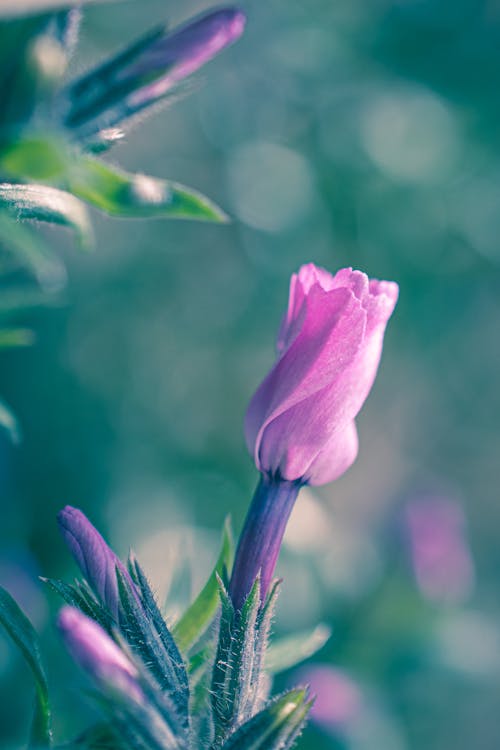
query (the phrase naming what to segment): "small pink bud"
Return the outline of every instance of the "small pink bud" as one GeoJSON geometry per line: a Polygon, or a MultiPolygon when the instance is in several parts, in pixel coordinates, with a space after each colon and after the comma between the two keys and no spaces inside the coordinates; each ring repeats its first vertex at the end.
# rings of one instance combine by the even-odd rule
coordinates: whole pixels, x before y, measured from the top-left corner
{"type": "Polygon", "coordinates": [[[139,676],[137,669],[120,648],[97,623],[86,616],[77,609],[66,605],[60,612],[57,624],[65,645],[73,658],[77,663],[93,680],[102,689],[118,693],[138,701],[142,700],[142,692],[137,680],[139,676]]]}

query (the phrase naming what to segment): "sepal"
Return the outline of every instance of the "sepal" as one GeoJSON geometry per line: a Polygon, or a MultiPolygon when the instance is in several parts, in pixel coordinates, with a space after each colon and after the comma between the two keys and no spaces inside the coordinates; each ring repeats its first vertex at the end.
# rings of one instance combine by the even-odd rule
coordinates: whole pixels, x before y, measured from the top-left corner
{"type": "Polygon", "coordinates": [[[303,727],[312,702],[308,700],[307,689],[295,689],[275,698],[263,709],[240,727],[229,738],[222,746],[222,750],[288,750],[293,746],[303,727]]]}
{"type": "Polygon", "coordinates": [[[146,578],[137,561],[131,558],[130,569],[137,586],[136,590],[119,568],[116,569],[120,602],[120,630],[129,645],[147,666],[165,697],[172,705],[170,721],[178,726],[179,734],[186,735],[189,722],[189,687],[186,668],[181,655],[157,605],[146,578]]]}
{"type": "Polygon", "coordinates": [[[276,580],[262,608],[261,606],[260,587],[260,579],[258,575],[240,611],[236,610],[226,589],[220,580],[221,616],[218,644],[212,679],[212,707],[216,747],[221,745],[226,738],[239,726],[250,718],[266,700],[269,682],[263,668],[264,657],[267,646],[272,619],[280,582],[276,580]]]}
{"type": "Polygon", "coordinates": [[[70,585],[59,579],[41,578],[40,580],[45,583],[68,604],[78,608],[86,615],[97,622],[106,632],[111,633],[113,623],[113,619],[107,609],[100,604],[95,597],[85,581],[76,581],[74,585],[70,585]]]}

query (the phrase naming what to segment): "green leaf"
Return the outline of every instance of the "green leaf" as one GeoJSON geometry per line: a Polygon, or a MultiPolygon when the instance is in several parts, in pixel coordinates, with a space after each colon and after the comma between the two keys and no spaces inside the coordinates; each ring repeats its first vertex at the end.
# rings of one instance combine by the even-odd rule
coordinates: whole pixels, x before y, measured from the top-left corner
{"type": "Polygon", "coordinates": [[[0,152],[0,170],[12,177],[33,180],[51,180],[65,173],[68,167],[69,158],[66,152],[66,144],[60,140],[38,136],[32,137],[4,144],[0,152]]]}
{"type": "Polygon", "coordinates": [[[219,222],[228,221],[226,214],[202,194],[177,183],[139,174],[133,175],[113,168],[103,162],[91,157],[83,157],[75,167],[69,177],[69,186],[73,193],[106,213],[117,216],[133,218],[152,218],[185,219],[219,222]]]}
{"type": "Polygon", "coordinates": [[[258,575],[240,611],[236,611],[225,588],[219,578],[222,609],[217,651],[212,678],[211,698],[216,742],[220,744],[237,725],[249,718],[256,698],[254,687],[256,681],[255,668],[255,660],[258,647],[259,630],[258,621],[260,606],[260,579],[258,575]]]}
{"type": "Polygon", "coordinates": [[[308,699],[306,689],[294,689],[274,699],[261,711],[236,730],[222,746],[222,750],[290,750],[304,725],[307,714],[312,704],[308,699]]]}
{"type": "Polygon", "coordinates": [[[309,658],[322,648],[330,638],[331,634],[331,629],[326,624],[321,624],[313,629],[286,637],[273,642],[268,649],[265,659],[265,668],[267,672],[274,674],[288,669],[309,658]]]}
{"type": "Polygon", "coordinates": [[[0,622],[22,653],[32,672],[36,687],[36,696],[35,713],[31,730],[31,737],[30,742],[31,746],[43,747],[51,745],[50,715],[50,710],[47,681],[41,658],[38,637],[36,632],[26,616],[9,593],[0,586],[0,622]]]}
{"type": "Polygon", "coordinates": [[[158,638],[172,666],[172,674],[169,678],[170,689],[177,693],[177,700],[181,707],[181,715],[188,715],[189,692],[189,686],[186,668],[182,656],[176,643],[165,622],[146,577],[137,560],[131,555],[129,561],[130,568],[139,588],[143,605],[149,620],[156,630],[158,638]]]}
{"type": "Polygon", "coordinates": [[[19,443],[21,438],[21,433],[18,421],[16,417],[9,407],[4,403],[6,402],[0,400],[0,426],[7,431],[13,443],[19,443]]]}
{"type": "Polygon", "coordinates": [[[117,566],[116,571],[120,601],[120,630],[127,642],[148,668],[162,692],[165,700],[166,713],[164,717],[169,725],[177,732],[180,738],[185,735],[188,725],[189,688],[187,674],[182,658],[155,602],[146,580],[135,560],[133,564],[135,574],[140,580],[140,599],[134,585],[117,566]]]}
{"type": "Polygon", "coordinates": [[[1,183],[0,188],[0,206],[8,210],[19,219],[27,219],[53,223],[69,227],[74,230],[82,246],[87,247],[92,236],[90,223],[86,208],[83,203],[70,193],[51,187],[43,185],[1,183]]]}
{"type": "Polygon", "coordinates": [[[188,608],[174,627],[172,632],[175,640],[181,652],[187,652],[205,632],[215,616],[219,603],[219,589],[217,581],[217,575],[222,576],[225,570],[230,570],[233,554],[233,544],[229,521],[227,520],[224,526],[220,550],[216,564],[207,582],[196,598],[188,608]]]}

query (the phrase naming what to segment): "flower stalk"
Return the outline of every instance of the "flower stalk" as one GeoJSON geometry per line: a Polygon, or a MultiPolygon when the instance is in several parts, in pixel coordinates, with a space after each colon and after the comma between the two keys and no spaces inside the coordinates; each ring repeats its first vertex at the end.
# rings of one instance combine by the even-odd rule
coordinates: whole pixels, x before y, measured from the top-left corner
{"type": "Polygon", "coordinates": [[[239,541],[236,553],[229,591],[235,609],[240,611],[256,579],[260,573],[260,588],[261,602],[265,601],[274,572],[286,526],[299,492],[302,485],[300,481],[288,481],[262,475],[251,503],[239,541]]]}

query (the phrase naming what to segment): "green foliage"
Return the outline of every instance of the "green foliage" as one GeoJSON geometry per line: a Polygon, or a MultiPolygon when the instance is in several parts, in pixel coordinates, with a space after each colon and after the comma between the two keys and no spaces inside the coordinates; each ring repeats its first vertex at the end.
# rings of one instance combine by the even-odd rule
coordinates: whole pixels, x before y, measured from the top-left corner
{"type": "Polygon", "coordinates": [[[85,581],[77,581],[75,585],[70,585],[61,580],[46,578],[41,579],[49,588],[57,594],[69,605],[78,608],[86,615],[99,623],[104,630],[111,632],[113,621],[110,615],[105,609],[97,600],[89,588],[85,581]]]}
{"type": "Polygon", "coordinates": [[[307,691],[303,689],[297,689],[288,692],[270,701],[267,706],[245,723],[224,743],[222,750],[287,750],[292,747],[303,727],[312,702],[307,700],[307,691]]]}
{"type": "Polygon", "coordinates": [[[34,715],[31,727],[30,738],[30,746],[40,748],[51,745],[50,707],[47,681],[40,653],[38,637],[32,625],[10,594],[0,586],[0,622],[21,652],[31,670],[35,681],[36,691],[36,698],[34,715]]]}
{"type": "Polygon", "coordinates": [[[92,205],[106,213],[117,216],[133,218],[161,218],[202,220],[217,222],[227,221],[226,215],[214,204],[198,192],[176,183],[140,174],[130,175],[93,158],[87,157],[80,160],[74,168],[69,177],[72,192],[92,205]]]}
{"type": "MultiPolygon", "coordinates": [[[[94,750],[117,747],[115,737],[124,747],[133,750],[183,750],[188,747],[210,750],[225,748],[248,748],[278,750],[291,747],[302,726],[310,705],[305,690],[292,691],[273,700],[268,700],[271,682],[266,656],[271,625],[279,587],[277,580],[265,600],[261,602],[259,577],[255,582],[240,612],[235,609],[220,576],[227,577],[232,558],[232,543],[229,527],[226,521],[215,567],[202,591],[180,618],[172,633],[169,629],[141,566],[132,554],[128,559],[128,574],[116,566],[120,611],[116,620],[97,601],[86,582],[78,581],[72,586],[61,581],[43,580],[71,606],[77,607],[103,627],[137,668],[137,690],[106,690],[106,685],[92,695],[92,699],[109,722],[96,726],[73,743],[94,750]],[[186,663],[180,653],[192,650],[195,643],[199,646],[186,663]],[[218,629],[208,628],[219,613],[218,629]]],[[[302,658],[325,638],[326,632],[319,630],[297,639],[297,650],[302,658]]],[[[273,664],[290,663],[289,647],[282,643],[273,664]]]]}
{"type": "Polygon", "coordinates": [[[21,220],[33,220],[47,222],[69,227],[74,230],[82,246],[87,248],[91,235],[90,223],[84,204],[70,193],[48,186],[31,184],[27,185],[2,183],[0,187],[0,205],[21,220]]]}
{"type": "Polygon", "coordinates": [[[0,170],[8,176],[29,180],[46,180],[51,181],[63,178],[66,171],[69,167],[70,158],[65,141],[62,137],[44,137],[34,134],[17,140],[7,141],[3,146],[0,152],[0,170]]]}
{"type": "Polygon", "coordinates": [[[214,618],[218,608],[219,600],[219,587],[217,577],[223,577],[231,568],[233,556],[233,543],[229,520],[227,520],[224,526],[220,550],[216,564],[207,582],[196,598],[184,613],[174,627],[172,632],[180,650],[185,653],[199,640],[214,618]]]}
{"type": "Polygon", "coordinates": [[[211,690],[215,737],[215,747],[219,747],[236,728],[251,717],[265,703],[269,685],[263,666],[279,583],[275,583],[268,596],[265,604],[261,607],[260,588],[260,580],[257,578],[240,611],[236,611],[224,586],[220,581],[221,617],[218,643],[213,672],[211,690]]]}
{"type": "MultiPolygon", "coordinates": [[[[15,255],[23,265],[29,268],[45,291],[59,289],[67,279],[64,266],[48,242],[20,222],[33,221],[65,226],[73,230],[81,247],[86,248],[92,244],[92,227],[87,210],[80,198],[106,213],[120,217],[178,219],[224,222],[228,218],[216,205],[196,191],[179,184],[139,174],[131,175],[88,157],[86,153],[106,150],[122,135],[122,131],[97,129],[91,143],[74,131],[75,118],[112,97],[114,104],[120,107],[120,98],[126,94],[114,80],[128,60],[151,41],[151,35],[134,43],[123,53],[104,62],[98,69],[61,89],[62,77],[76,45],[82,4],[67,0],[19,0],[14,3],[0,3],[0,62],[2,73],[0,90],[0,250],[15,255]],[[68,95],[72,106],[68,115],[68,95]]],[[[20,329],[0,332],[0,347],[26,345],[32,340],[30,333],[20,329]]],[[[12,424],[7,407],[0,424],[12,424]]]]}
{"type": "Polygon", "coordinates": [[[189,684],[186,668],[176,644],[157,606],[148,583],[137,562],[132,560],[130,566],[134,574],[140,594],[132,586],[119,569],[116,571],[118,582],[121,606],[120,628],[126,641],[145,663],[162,691],[171,703],[169,722],[176,729],[180,737],[185,735],[188,724],[189,684]]]}

